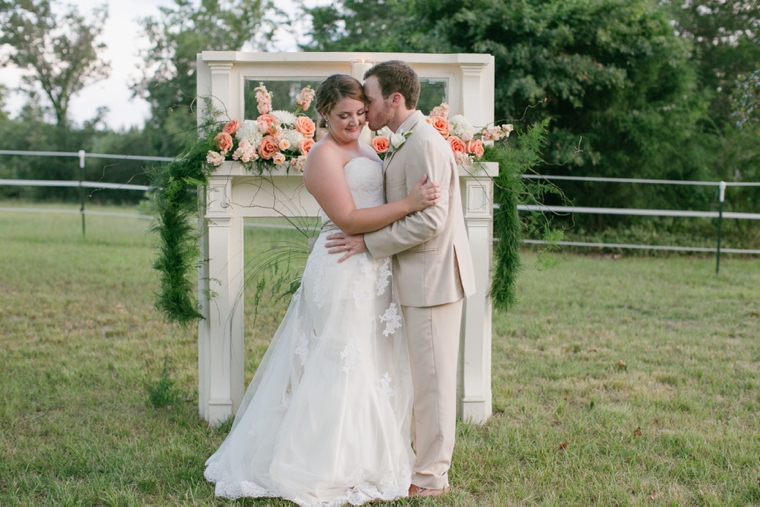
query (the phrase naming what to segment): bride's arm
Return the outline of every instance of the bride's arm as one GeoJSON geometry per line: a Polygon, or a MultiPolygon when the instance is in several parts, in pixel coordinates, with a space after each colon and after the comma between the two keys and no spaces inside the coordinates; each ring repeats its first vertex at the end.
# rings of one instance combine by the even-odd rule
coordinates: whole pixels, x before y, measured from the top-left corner
{"type": "Polygon", "coordinates": [[[322,209],[337,227],[346,234],[351,235],[379,230],[411,213],[424,209],[437,203],[440,193],[438,186],[434,184],[423,185],[426,178],[421,179],[409,195],[404,199],[373,208],[357,209],[344,175],[344,170],[339,156],[331,151],[328,146],[322,146],[323,149],[311,149],[304,171],[304,182],[307,189],[315,198],[322,209]]]}

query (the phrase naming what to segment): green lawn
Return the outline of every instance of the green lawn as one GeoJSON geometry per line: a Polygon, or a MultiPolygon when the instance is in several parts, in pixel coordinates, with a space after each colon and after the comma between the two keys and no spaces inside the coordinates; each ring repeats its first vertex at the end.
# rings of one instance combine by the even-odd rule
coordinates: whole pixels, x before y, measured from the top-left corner
{"type": "MultiPolygon", "coordinates": [[[[493,376],[495,415],[484,427],[461,424],[451,477],[452,493],[437,501],[405,501],[402,505],[639,505],[760,505],[760,260],[725,257],[716,277],[713,258],[618,258],[560,255],[556,267],[538,270],[535,256],[526,252],[519,290],[520,303],[509,315],[494,315],[493,376]]],[[[0,388],[0,505],[212,505],[217,504],[286,505],[272,500],[229,502],[214,500],[213,487],[202,478],[203,463],[224,438],[224,430],[210,429],[197,415],[197,364],[195,331],[168,325],[151,307],[157,278],[151,267],[153,242],[146,220],[87,216],[87,238],[82,238],[79,216],[0,212],[0,388]],[[178,396],[169,408],[153,409],[145,386],[157,381],[167,357],[178,396]]],[[[285,307],[284,302],[260,308],[254,325],[253,286],[246,299],[248,380],[252,374],[285,307]]],[[[273,229],[247,229],[247,261],[279,242],[300,240],[298,233],[273,229]]]]}

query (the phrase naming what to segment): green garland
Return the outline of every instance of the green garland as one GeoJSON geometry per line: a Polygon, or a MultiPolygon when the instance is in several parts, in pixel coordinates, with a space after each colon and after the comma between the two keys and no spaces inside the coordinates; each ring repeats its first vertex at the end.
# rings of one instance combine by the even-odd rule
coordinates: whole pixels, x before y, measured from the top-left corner
{"type": "Polygon", "coordinates": [[[195,224],[198,212],[198,191],[206,185],[211,169],[205,160],[209,150],[215,149],[212,132],[219,129],[217,122],[208,122],[199,129],[199,137],[188,143],[184,152],[171,163],[153,169],[150,175],[152,191],[151,196],[156,207],[157,219],[153,229],[159,238],[158,254],[153,266],[160,274],[160,287],[156,295],[155,307],[172,321],[184,324],[203,318],[198,311],[198,301],[193,295],[192,274],[198,263],[198,236],[195,224]]]}
{"type": "MultiPolygon", "coordinates": [[[[152,197],[158,215],[153,229],[159,238],[158,254],[153,266],[160,273],[160,287],[156,294],[155,307],[170,320],[185,325],[203,318],[198,309],[198,302],[194,294],[194,280],[199,256],[197,223],[198,209],[198,192],[204,189],[214,168],[205,160],[209,151],[216,149],[214,137],[221,130],[223,123],[208,121],[199,128],[198,137],[189,141],[185,150],[177,159],[167,165],[154,168],[151,172],[152,197]]],[[[514,147],[508,147],[506,142],[487,148],[482,161],[499,162],[500,174],[495,180],[495,201],[499,206],[494,218],[494,236],[499,240],[495,248],[495,267],[491,291],[492,301],[497,310],[506,311],[516,302],[516,282],[520,267],[519,253],[523,231],[526,226],[519,218],[516,205],[521,202],[539,202],[546,192],[556,192],[550,185],[539,183],[527,183],[521,176],[540,162],[540,150],[545,138],[547,121],[543,121],[517,137],[514,147]]],[[[539,214],[526,219],[529,230],[540,229],[546,233],[550,232],[549,221],[539,214]]],[[[261,175],[269,166],[258,164],[245,164],[261,175]]]]}
{"type": "Polygon", "coordinates": [[[494,200],[498,207],[494,214],[494,237],[498,239],[494,249],[494,270],[492,279],[491,296],[495,309],[507,312],[517,300],[516,291],[516,282],[521,266],[519,254],[524,228],[537,227],[546,232],[550,231],[550,223],[540,215],[529,217],[527,225],[520,220],[517,205],[523,202],[541,202],[540,196],[548,192],[554,192],[554,187],[524,179],[522,175],[531,170],[541,162],[540,150],[544,143],[548,120],[544,120],[517,137],[516,147],[508,147],[503,143],[486,149],[482,160],[499,163],[499,176],[494,179],[494,200]]]}

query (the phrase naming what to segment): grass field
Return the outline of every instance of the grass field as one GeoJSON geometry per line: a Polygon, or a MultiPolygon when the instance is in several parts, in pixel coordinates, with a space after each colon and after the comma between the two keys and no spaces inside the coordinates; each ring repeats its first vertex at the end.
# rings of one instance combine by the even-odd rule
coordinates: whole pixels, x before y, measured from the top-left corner
{"type": "MultiPolygon", "coordinates": [[[[437,501],[406,500],[399,505],[758,505],[760,496],[760,260],[725,258],[716,277],[713,258],[618,258],[560,255],[554,268],[538,269],[535,257],[526,252],[519,290],[520,304],[508,315],[494,314],[493,377],[495,414],[484,427],[460,424],[451,477],[452,493],[437,501]]],[[[212,486],[202,478],[204,461],[224,439],[224,430],[211,429],[197,415],[197,350],[194,330],[177,328],[164,322],[151,306],[157,278],[151,268],[153,240],[145,220],[88,216],[86,239],[82,239],[78,215],[22,214],[2,212],[0,216],[0,384],[0,505],[286,505],[272,500],[229,502],[215,500],[212,486]],[[167,358],[177,394],[170,407],[155,410],[149,402],[146,386],[158,380],[167,358]]],[[[286,305],[261,306],[254,326],[252,297],[247,297],[247,376],[249,380],[286,305]]],[[[246,255],[250,260],[275,241],[300,240],[294,232],[249,228],[246,255]]]]}

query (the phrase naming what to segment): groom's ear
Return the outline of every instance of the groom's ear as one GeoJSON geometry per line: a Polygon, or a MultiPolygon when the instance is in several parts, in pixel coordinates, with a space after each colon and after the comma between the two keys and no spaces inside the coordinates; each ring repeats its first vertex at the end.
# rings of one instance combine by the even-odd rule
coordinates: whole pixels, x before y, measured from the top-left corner
{"type": "Polygon", "coordinates": [[[400,107],[405,107],[405,99],[403,95],[399,92],[395,92],[391,94],[391,102],[392,106],[397,108],[400,107]]]}

